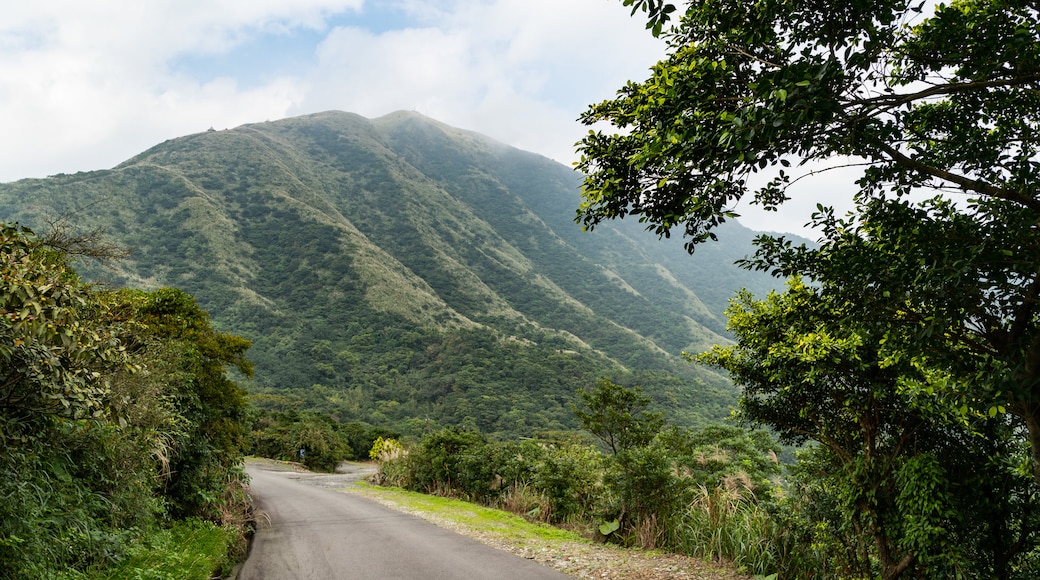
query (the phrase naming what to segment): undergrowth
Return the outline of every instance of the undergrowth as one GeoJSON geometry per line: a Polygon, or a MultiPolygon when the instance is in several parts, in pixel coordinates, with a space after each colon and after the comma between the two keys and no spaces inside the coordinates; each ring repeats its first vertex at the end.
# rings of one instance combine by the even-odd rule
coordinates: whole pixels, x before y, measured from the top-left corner
{"type": "Polygon", "coordinates": [[[208,580],[216,575],[227,576],[234,564],[232,556],[239,535],[236,530],[195,519],[175,522],[171,528],[156,531],[128,550],[128,555],[116,565],[102,569],[79,572],[69,572],[59,577],[60,580],[208,580]]]}

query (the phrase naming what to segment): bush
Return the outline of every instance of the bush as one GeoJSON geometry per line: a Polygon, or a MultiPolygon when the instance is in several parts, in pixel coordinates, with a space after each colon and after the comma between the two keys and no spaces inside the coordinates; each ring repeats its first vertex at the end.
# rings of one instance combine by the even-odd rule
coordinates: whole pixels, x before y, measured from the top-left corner
{"type": "Polygon", "coordinates": [[[117,564],[88,570],[84,573],[63,575],[60,580],[120,580],[130,578],[153,580],[208,580],[215,577],[226,577],[235,561],[230,557],[238,534],[233,530],[198,520],[184,520],[176,522],[168,529],[156,530],[130,549],[128,556],[117,564]]]}
{"type": "Polygon", "coordinates": [[[463,455],[472,449],[485,446],[488,442],[483,435],[476,431],[458,427],[450,427],[425,436],[417,449],[409,455],[409,463],[412,473],[412,485],[416,491],[446,495],[456,495],[466,487],[475,487],[473,481],[484,477],[483,468],[471,460],[465,461],[471,471],[475,470],[477,473],[463,471],[463,455]]]}
{"type": "Polygon", "coordinates": [[[544,522],[601,528],[601,533],[619,542],[649,548],[669,549],[695,556],[733,560],[746,571],[762,575],[778,569],[777,528],[758,496],[772,498],[772,478],[778,470],[772,438],[764,433],[750,433],[730,426],[718,426],[694,433],[673,428],[640,445],[618,445],[616,454],[606,455],[593,446],[575,439],[552,442],[490,442],[478,432],[455,427],[428,434],[416,449],[383,460],[377,480],[382,484],[478,501],[544,522]]]}
{"type": "Polygon", "coordinates": [[[30,438],[20,444],[8,444],[0,458],[0,568],[8,578],[49,578],[60,570],[114,562],[123,556],[126,545],[131,544],[141,532],[156,525],[163,506],[155,494],[156,473],[151,469],[149,453],[138,448],[119,431],[94,422],[54,420],[44,422],[37,438],[30,438]]]}
{"type": "Polygon", "coordinates": [[[532,484],[536,489],[546,496],[551,507],[551,516],[546,520],[554,523],[573,522],[588,519],[592,516],[603,492],[602,475],[605,457],[593,446],[577,443],[566,443],[547,446],[533,475],[532,484]]]}
{"type": "Polygon", "coordinates": [[[370,426],[355,421],[341,426],[341,431],[346,439],[352,451],[351,459],[363,459],[369,456],[370,451],[378,438],[400,440],[401,434],[396,431],[382,427],[370,426]]]}
{"type": "MultiPolygon", "coordinates": [[[[518,487],[525,487],[534,478],[545,451],[540,445],[532,441],[518,442],[489,442],[479,432],[456,427],[450,427],[426,436],[418,447],[405,454],[398,452],[382,462],[378,478],[382,483],[445,496],[460,497],[489,505],[503,505],[518,487]]],[[[380,451],[386,450],[387,445],[384,439],[380,451]]]]}
{"type": "Polygon", "coordinates": [[[608,521],[617,520],[620,526],[619,535],[626,538],[626,542],[646,548],[654,548],[661,544],[667,529],[673,529],[677,513],[689,500],[691,490],[674,471],[675,460],[667,448],[655,443],[644,447],[636,447],[622,451],[608,459],[604,478],[607,494],[602,518],[608,521]]]}
{"type": "Polygon", "coordinates": [[[368,454],[369,458],[374,460],[385,461],[393,459],[402,454],[404,450],[402,444],[394,438],[384,438],[380,436],[374,442],[368,454]]]}

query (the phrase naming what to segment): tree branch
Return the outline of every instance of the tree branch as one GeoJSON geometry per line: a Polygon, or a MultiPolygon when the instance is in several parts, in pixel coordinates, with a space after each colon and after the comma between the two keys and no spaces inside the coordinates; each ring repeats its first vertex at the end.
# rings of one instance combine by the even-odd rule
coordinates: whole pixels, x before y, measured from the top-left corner
{"type": "Polygon", "coordinates": [[[919,100],[934,96],[949,95],[983,89],[999,87],[1011,87],[1040,82],[1040,72],[1013,78],[993,78],[985,80],[935,85],[929,88],[913,93],[884,95],[868,98],[851,100],[848,104],[856,106],[880,106],[886,108],[895,108],[919,100]]]}
{"type": "Polygon", "coordinates": [[[1001,188],[929,165],[909,157],[893,147],[883,142],[878,142],[874,144],[895,163],[923,174],[932,176],[958,185],[965,189],[973,191],[983,195],[1017,203],[1037,212],[1040,212],[1040,201],[1032,197],[1023,195],[1011,190],[1001,188]]]}

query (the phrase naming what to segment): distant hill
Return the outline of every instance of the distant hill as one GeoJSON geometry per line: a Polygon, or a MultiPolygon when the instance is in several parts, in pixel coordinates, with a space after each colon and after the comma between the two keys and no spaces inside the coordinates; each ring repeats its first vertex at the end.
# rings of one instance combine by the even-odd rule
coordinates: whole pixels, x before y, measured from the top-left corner
{"type": "Polygon", "coordinates": [[[570,168],[412,113],[400,112],[372,120],[341,112],[331,112],[192,135],[164,142],[110,170],[0,184],[0,217],[44,230],[48,221],[65,215],[80,229],[103,227],[113,239],[133,250],[132,257],[108,270],[87,262],[79,270],[90,279],[143,288],[177,286],[194,294],[220,328],[252,339],[256,378],[245,383],[260,406],[321,408],[345,420],[358,420],[415,433],[434,425],[465,424],[505,436],[574,427],[569,406],[576,390],[606,375],[623,384],[639,383],[676,422],[694,424],[726,415],[736,393],[724,377],[681,361],[681,350],[700,350],[725,339],[723,309],[736,290],[745,287],[760,295],[779,284],[765,275],[736,269],[732,262],[750,252],[753,233],[734,223],[722,231],[722,241],[686,255],[679,240],[659,240],[632,222],[610,223],[584,233],[574,222],[580,178],[570,168]]]}

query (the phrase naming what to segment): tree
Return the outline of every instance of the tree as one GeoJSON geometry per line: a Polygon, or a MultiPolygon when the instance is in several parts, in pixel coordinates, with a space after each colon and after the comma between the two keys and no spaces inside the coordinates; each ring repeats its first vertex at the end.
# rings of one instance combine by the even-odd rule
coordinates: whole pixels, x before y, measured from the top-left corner
{"type": "Polygon", "coordinates": [[[583,156],[578,167],[587,174],[579,219],[591,228],[602,220],[636,214],[662,236],[683,225],[692,245],[711,237],[711,229],[733,213],[726,209],[749,191],[748,177],[768,169],[776,179],[753,193],[756,201],[772,208],[783,202],[790,161],[824,161],[847,157],[868,168],[861,185],[865,194],[904,193],[914,186],[951,189],[1040,211],[1035,185],[1038,172],[1036,135],[1040,97],[1035,90],[1040,82],[1040,28],[1036,11],[1029,3],[964,0],[938,6],[932,16],[924,17],[921,6],[906,1],[856,2],[765,1],[752,3],[729,0],[689,3],[679,23],[663,30],[676,6],[656,0],[624,0],[625,4],[648,12],[651,27],[668,40],[669,58],[655,65],[648,81],[626,85],[615,99],[592,106],[581,118],[587,125],[605,121],[624,131],[614,135],[594,130],[579,145],[583,156]]]}
{"type": "Polygon", "coordinates": [[[918,360],[889,356],[885,342],[891,322],[878,310],[872,316],[855,303],[840,301],[823,289],[811,288],[795,278],[786,293],[758,302],[745,292],[729,309],[730,327],[738,340],[734,346],[718,346],[699,359],[727,370],[744,389],[740,414],[744,419],[773,428],[788,443],[814,442],[821,445],[801,468],[802,510],[810,512],[815,533],[825,532],[805,542],[826,545],[829,556],[848,575],[891,579],[910,573],[945,578],[957,574],[973,577],[1006,577],[1015,563],[1036,546],[1036,504],[1032,480],[1017,468],[1022,459],[1021,437],[1005,416],[963,416],[946,407],[960,404],[917,386],[934,383],[930,374],[946,374],[940,369],[927,368],[918,360]],[[820,506],[834,505],[829,513],[820,506]]]}
{"type": "Polygon", "coordinates": [[[769,209],[785,202],[792,176],[784,171],[794,162],[840,163],[865,167],[857,183],[857,215],[843,223],[821,206],[817,219],[827,240],[819,251],[800,250],[779,239],[759,238],[760,252],[748,265],[784,275],[808,276],[851,299],[880,308],[904,324],[890,326],[888,340],[901,346],[903,356],[958,372],[953,396],[962,398],[961,414],[1008,410],[1026,427],[1033,451],[1033,478],[1040,484],[1040,243],[1035,225],[1040,217],[1038,134],[1040,120],[1040,15],[1031,3],[964,0],[936,6],[931,14],[908,2],[738,2],[734,0],[688,4],[679,21],[672,21],[674,6],[657,0],[624,0],[647,14],[652,30],[666,37],[671,52],[644,83],[628,83],[614,100],[592,106],[582,119],[589,124],[605,121],[624,131],[615,134],[592,132],[582,141],[580,169],[587,173],[578,219],[591,229],[600,221],[635,214],[661,236],[680,226],[689,238],[688,249],[715,235],[711,229],[734,214],[730,207],[746,194],[769,209]],[[906,195],[931,189],[940,197],[912,207],[906,195]],[[748,180],[760,172],[763,185],[752,190],[748,180]],[[969,196],[960,206],[949,203],[956,192],[969,196]]]}
{"type": "Polygon", "coordinates": [[[645,411],[650,402],[650,398],[644,395],[639,387],[629,389],[615,384],[607,378],[599,380],[593,390],[584,389],[579,391],[585,408],[572,406],[574,412],[583,427],[602,441],[615,456],[619,452],[646,445],[660,432],[664,424],[664,418],[659,413],[649,413],[645,411]]]}
{"type": "Polygon", "coordinates": [[[49,415],[73,418],[101,417],[108,385],[102,373],[130,364],[110,320],[105,320],[105,305],[97,300],[69,267],[65,253],[48,248],[30,229],[11,224],[0,224],[0,373],[0,420],[5,423],[2,437],[12,433],[12,426],[24,424],[49,415]]]}
{"type": "Polygon", "coordinates": [[[247,436],[245,391],[228,376],[229,366],[248,378],[252,373],[252,365],[244,356],[251,343],[242,337],[218,331],[211,326],[208,313],[202,309],[191,295],[175,288],[162,288],[149,292],[122,289],[116,296],[118,318],[134,324],[134,331],[123,337],[126,348],[148,361],[149,370],[170,401],[178,420],[168,433],[171,445],[169,457],[170,474],[165,483],[165,494],[174,517],[200,517],[220,521],[225,493],[229,491],[229,482],[240,467],[247,436]]]}

